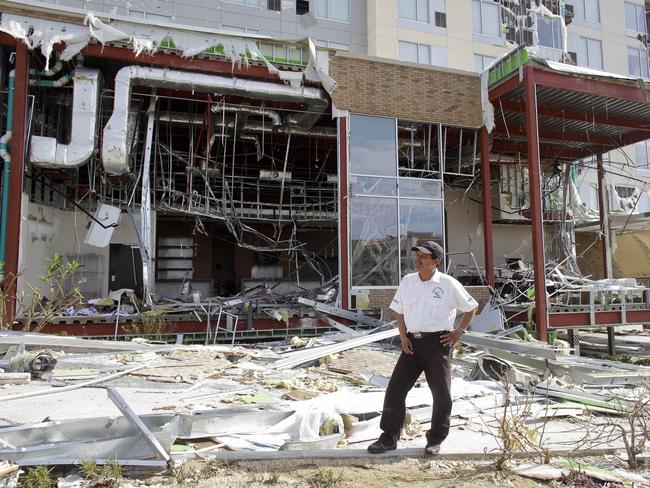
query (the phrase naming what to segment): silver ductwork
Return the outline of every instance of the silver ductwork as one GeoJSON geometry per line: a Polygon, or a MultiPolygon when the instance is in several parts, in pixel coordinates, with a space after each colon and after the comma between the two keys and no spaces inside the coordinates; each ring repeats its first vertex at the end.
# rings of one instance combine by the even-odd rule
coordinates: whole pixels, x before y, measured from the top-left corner
{"type": "Polygon", "coordinates": [[[282,120],[280,115],[278,112],[267,109],[251,107],[241,106],[232,106],[220,107],[216,105],[212,107],[212,111],[216,113],[223,111],[230,113],[241,113],[251,115],[255,115],[265,117],[271,119],[272,125],[277,126],[282,125],[282,120]]]}
{"type": "Polygon", "coordinates": [[[80,166],[87,162],[95,152],[97,143],[97,130],[99,111],[98,109],[101,77],[99,71],[92,69],[81,68],[76,70],[73,80],[73,101],[70,143],[66,145],[57,142],[56,138],[37,136],[32,136],[30,150],[30,161],[34,164],[39,166],[59,168],[71,168],[80,166]]]}
{"type": "Polygon", "coordinates": [[[256,99],[301,103],[305,105],[305,110],[298,122],[302,127],[309,128],[314,124],[328,106],[329,102],[324,92],[318,88],[304,87],[297,89],[290,86],[269,82],[231,78],[222,76],[138,66],[129,66],[121,69],[115,77],[115,98],[113,112],[104,130],[102,149],[102,160],[106,173],[114,175],[129,173],[128,117],[132,87],[139,85],[241,96],[256,99]]]}
{"type": "MultiPolygon", "coordinates": [[[[242,130],[250,132],[274,132],[280,134],[291,134],[305,136],[331,138],[337,138],[337,133],[336,128],[319,127],[308,129],[295,126],[275,126],[252,121],[249,121],[244,124],[242,130]]],[[[167,113],[161,113],[158,119],[161,122],[183,125],[190,125],[188,124],[199,125],[205,123],[205,118],[201,115],[190,114],[177,112],[169,112],[167,113]]],[[[234,128],[235,123],[231,120],[226,122],[226,127],[230,129],[234,128]]],[[[219,127],[223,127],[223,122],[219,119],[216,124],[219,127]]],[[[220,137],[220,134],[216,134],[215,137],[220,137]]]]}

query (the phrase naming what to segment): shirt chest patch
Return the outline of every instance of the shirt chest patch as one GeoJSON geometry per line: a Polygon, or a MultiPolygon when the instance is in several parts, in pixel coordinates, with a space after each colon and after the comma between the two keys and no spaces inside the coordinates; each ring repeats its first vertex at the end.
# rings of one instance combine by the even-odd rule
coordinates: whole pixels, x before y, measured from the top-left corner
{"type": "Polygon", "coordinates": [[[442,287],[437,286],[432,289],[431,294],[432,297],[437,300],[441,300],[442,299],[444,295],[444,291],[442,287]]]}

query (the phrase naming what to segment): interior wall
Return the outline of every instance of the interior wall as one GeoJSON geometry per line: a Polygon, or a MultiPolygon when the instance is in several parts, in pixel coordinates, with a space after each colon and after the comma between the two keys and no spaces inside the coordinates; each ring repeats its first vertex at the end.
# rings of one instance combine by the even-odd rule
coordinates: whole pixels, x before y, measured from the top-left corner
{"type": "MultiPolygon", "coordinates": [[[[30,286],[40,289],[42,294],[47,297],[49,292],[40,277],[44,275],[49,261],[56,252],[64,256],[73,255],[94,254],[100,256],[101,264],[101,296],[107,296],[109,292],[108,268],[109,264],[109,247],[99,248],[85,244],[84,240],[92,220],[81,211],[68,211],[29,202],[29,198],[23,194],[23,222],[21,227],[19,268],[21,272],[18,282],[18,294],[24,294],[26,303],[30,301],[32,295],[30,286]]],[[[127,213],[122,213],[112,236],[111,244],[138,245],[137,234],[127,213]]],[[[136,222],[139,226],[139,214],[135,213],[136,222]]]]}

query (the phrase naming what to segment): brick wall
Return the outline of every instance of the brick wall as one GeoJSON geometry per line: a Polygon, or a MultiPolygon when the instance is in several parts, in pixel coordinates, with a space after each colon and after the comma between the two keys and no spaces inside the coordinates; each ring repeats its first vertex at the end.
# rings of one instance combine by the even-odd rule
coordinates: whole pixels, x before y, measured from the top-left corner
{"type": "MultiPolygon", "coordinates": [[[[370,308],[379,308],[383,310],[383,314],[384,320],[390,321],[395,319],[395,313],[389,307],[390,304],[395,293],[395,289],[371,289],[369,293],[369,304],[370,308]]],[[[490,297],[489,287],[485,286],[469,286],[465,289],[476,299],[479,304],[479,313],[483,307],[490,297]]]]}
{"type": "Polygon", "coordinates": [[[435,67],[415,65],[396,61],[365,57],[342,53],[338,53],[330,58],[329,72],[337,83],[337,87],[332,93],[332,98],[338,109],[348,110],[353,113],[394,117],[409,120],[479,128],[482,124],[480,93],[480,79],[476,74],[435,67]]]}

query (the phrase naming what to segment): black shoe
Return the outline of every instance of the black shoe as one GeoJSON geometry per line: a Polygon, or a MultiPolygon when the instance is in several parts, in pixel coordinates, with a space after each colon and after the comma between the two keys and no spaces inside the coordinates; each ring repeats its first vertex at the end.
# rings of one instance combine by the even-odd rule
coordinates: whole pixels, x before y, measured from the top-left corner
{"type": "Polygon", "coordinates": [[[389,435],[383,432],[377,441],[368,446],[367,450],[373,454],[380,454],[391,450],[395,450],[397,447],[396,441],[389,435]]]}
{"type": "Polygon", "coordinates": [[[425,454],[428,455],[436,455],[440,452],[441,444],[439,443],[427,442],[427,444],[425,448],[425,454]]]}

